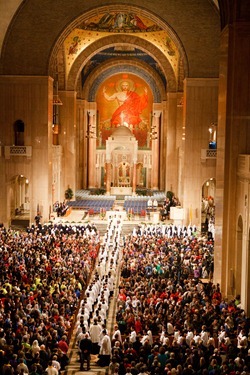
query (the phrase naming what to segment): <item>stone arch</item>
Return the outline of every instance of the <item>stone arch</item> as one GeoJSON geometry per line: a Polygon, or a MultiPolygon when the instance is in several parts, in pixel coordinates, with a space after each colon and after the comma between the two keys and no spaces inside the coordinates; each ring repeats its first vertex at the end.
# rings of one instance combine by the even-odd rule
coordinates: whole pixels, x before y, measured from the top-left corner
{"type": "Polygon", "coordinates": [[[89,60],[98,52],[109,47],[124,44],[128,44],[134,47],[136,46],[147,53],[155,59],[159,64],[163,71],[168,83],[168,92],[177,91],[177,79],[169,62],[165,55],[156,47],[150,42],[143,40],[138,37],[129,35],[112,35],[103,38],[93,43],[80,54],[76,59],[70,71],[66,84],[66,90],[76,90],[76,84],[83,66],[89,60]]]}
{"type": "Polygon", "coordinates": [[[64,4],[58,13],[58,4],[51,2],[49,8],[44,4],[39,7],[35,7],[33,1],[27,0],[19,6],[8,27],[3,43],[0,65],[1,72],[5,75],[49,75],[53,78],[57,68],[58,53],[62,48],[66,37],[77,27],[92,16],[96,16],[101,12],[113,12],[117,11],[134,12],[139,16],[143,16],[160,26],[169,36],[175,44],[183,61],[184,70],[189,74],[185,76],[196,77],[213,77],[218,75],[218,60],[215,51],[219,49],[220,13],[210,4],[211,0],[195,0],[192,8],[188,2],[183,2],[180,6],[176,6],[175,2],[170,2],[164,6],[160,3],[145,4],[144,0],[137,0],[136,5],[122,3],[106,5],[100,0],[96,0],[94,7],[91,2],[81,2],[74,0],[64,4]],[[200,5],[204,11],[202,21],[197,16],[197,9],[200,5]],[[194,21],[194,27],[190,27],[190,18],[194,21]],[[19,38],[20,34],[25,34],[26,38],[19,38]],[[30,22],[31,13],[35,23],[30,22]],[[36,49],[36,53],[26,53],[36,49]],[[194,52],[198,59],[192,58],[194,52]]]}
{"type": "MultiPolygon", "coordinates": [[[[62,46],[65,39],[74,29],[78,27],[86,21],[92,17],[96,16],[103,12],[115,12],[119,11],[128,12],[133,12],[150,20],[159,26],[166,31],[173,41],[177,47],[180,54],[180,64],[182,68],[179,72],[184,73],[183,79],[179,80],[182,82],[184,77],[188,76],[188,62],[185,50],[180,40],[177,35],[174,31],[172,27],[155,14],[137,6],[114,4],[114,5],[105,6],[101,6],[86,12],[75,20],[62,32],[55,45],[53,49],[50,57],[49,66],[49,73],[53,78],[55,70],[56,72],[63,70],[60,69],[63,57],[62,53],[62,46]],[[60,63],[60,67],[58,67],[58,63],[60,63]],[[58,62],[58,55],[60,60],[58,62]]],[[[119,43],[121,43],[121,38],[126,38],[126,43],[128,43],[128,40],[134,37],[130,34],[116,35],[112,34],[112,35],[105,38],[114,38],[116,43],[119,37],[119,43]]],[[[149,52],[152,47],[155,50],[154,53],[159,54],[160,52],[155,46],[150,43],[151,47],[147,52],[150,54],[149,52]]],[[[72,84],[66,89],[71,90],[72,84]]],[[[88,56],[81,61],[85,61],[88,56]]],[[[76,68],[77,71],[81,67],[76,68]]],[[[140,45],[140,42],[135,44],[140,45]]],[[[58,80],[61,82],[62,78],[58,80]]],[[[167,59],[166,60],[170,66],[167,59]]],[[[73,76],[75,76],[74,71],[73,76]]]]}
{"type": "Polygon", "coordinates": [[[216,213],[215,202],[214,200],[216,188],[216,180],[214,177],[210,177],[203,180],[202,186],[201,189],[201,229],[204,234],[214,228],[214,225],[216,213]]]}
{"type": "Polygon", "coordinates": [[[202,197],[211,196],[214,198],[215,196],[216,185],[216,181],[215,177],[211,176],[211,177],[204,179],[202,185],[202,197]],[[208,185],[211,184],[211,186],[208,185]]]}
{"type": "Polygon", "coordinates": [[[13,125],[15,140],[15,145],[19,146],[23,146],[24,144],[24,139],[25,123],[20,119],[19,119],[15,121],[13,125]]]}
{"type": "Polygon", "coordinates": [[[96,92],[100,84],[107,78],[113,74],[121,71],[131,73],[139,76],[147,82],[150,87],[151,87],[155,103],[159,103],[166,99],[166,90],[161,79],[146,63],[135,60],[127,60],[115,59],[102,64],[101,73],[99,68],[96,68],[87,80],[84,86],[83,93],[84,98],[88,97],[88,101],[95,101],[96,92]]]}
{"type": "Polygon", "coordinates": [[[29,212],[29,205],[30,199],[29,195],[30,193],[29,178],[25,175],[20,174],[18,175],[14,175],[10,178],[9,183],[10,211],[12,218],[16,215],[22,214],[25,210],[29,212]]]}

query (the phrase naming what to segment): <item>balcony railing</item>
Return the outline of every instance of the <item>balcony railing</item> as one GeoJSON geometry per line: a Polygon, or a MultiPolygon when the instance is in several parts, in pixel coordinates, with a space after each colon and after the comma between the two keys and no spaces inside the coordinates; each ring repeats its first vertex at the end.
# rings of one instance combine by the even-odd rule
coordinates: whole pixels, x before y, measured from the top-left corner
{"type": "Polygon", "coordinates": [[[21,156],[26,156],[27,158],[31,158],[32,154],[32,146],[5,146],[4,149],[5,158],[8,159],[12,158],[10,157],[21,156]]]}
{"type": "Polygon", "coordinates": [[[217,150],[215,149],[201,149],[201,160],[204,161],[214,159],[216,159],[217,155],[217,150]]]}

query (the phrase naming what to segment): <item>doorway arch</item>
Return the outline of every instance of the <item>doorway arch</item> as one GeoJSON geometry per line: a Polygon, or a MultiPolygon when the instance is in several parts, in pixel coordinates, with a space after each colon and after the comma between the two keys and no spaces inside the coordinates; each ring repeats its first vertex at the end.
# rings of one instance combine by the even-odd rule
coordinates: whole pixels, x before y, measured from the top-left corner
{"type": "Polygon", "coordinates": [[[216,186],[216,182],[215,178],[211,177],[204,182],[202,186],[202,191],[201,212],[201,232],[205,234],[210,233],[214,237],[215,212],[215,206],[214,199],[216,186]]]}
{"type": "Polygon", "coordinates": [[[10,194],[11,200],[10,207],[11,213],[11,217],[14,218],[24,216],[29,216],[30,209],[29,202],[30,204],[29,191],[29,179],[25,176],[21,174],[13,177],[11,181],[11,196],[10,194]]]}

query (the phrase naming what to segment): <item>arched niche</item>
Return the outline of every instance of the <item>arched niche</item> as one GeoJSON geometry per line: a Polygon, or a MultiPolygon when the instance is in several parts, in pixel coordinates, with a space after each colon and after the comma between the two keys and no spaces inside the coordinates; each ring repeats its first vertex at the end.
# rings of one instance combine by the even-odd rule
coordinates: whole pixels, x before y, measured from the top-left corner
{"type": "MultiPolygon", "coordinates": [[[[100,52],[108,47],[114,46],[127,45],[133,47],[137,47],[155,59],[161,68],[165,77],[167,78],[168,86],[168,91],[174,92],[178,90],[178,86],[177,81],[183,81],[184,75],[180,80],[175,74],[170,63],[165,55],[155,46],[149,41],[143,40],[138,37],[131,35],[113,35],[104,37],[100,40],[93,42],[92,44],[82,51],[82,53],[76,57],[68,75],[66,83],[66,90],[76,90],[79,77],[83,68],[90,60],[96,53],[100,52]]],[[[184,74],[184,71],[181,72],[184,74]]]]}
{"type": "Polygon", "coordinates": [[[17,218],[24,219],[25,217],[29,217],[30,209],[29,185],[29,180],[26,176],[22,175],[16,175],[18,176],[14,176],[11,180],[10,189],[11,192],[10,197],[11,199],[10,204],[11,218],[13,219],[17,218]]]}
{"type": "Polygon", "coordinates": [[[211,177],[204,182],[202,186],[202,191],[201,212],[201,232],[205,234],[209,233],[209,234],[214,236],[215,211],[215,205],[214,198],[215,196],[216,182],[215,178],[211,177]]]}
{"type": "Polygon", "coordinates": [[[159,103],[166,99],[166,90],[161,79],[146,63],[142,63],[136,60],[137,59],[128,61],[120,59],[115,59],[108,62],[102,64],[101,73],[98,68],[94,70],[90,75],[86,81],[83,88],[83,97],[90,102],[95,101],[96,94],[101,83],[113,75],[121,72],[127,74],[132,74],[139,77],[145,81],[149,86],[152,91],[154,103],[159,103]]]}
{"type": "Polygon", "coordinates": [[[13,143],[17,146],[23,146],[24,144],[24,136],[25,126],[24,122],[20,119],[19,119],[14,122],[13,126],[15,138],[15,143],[13,143]]]}

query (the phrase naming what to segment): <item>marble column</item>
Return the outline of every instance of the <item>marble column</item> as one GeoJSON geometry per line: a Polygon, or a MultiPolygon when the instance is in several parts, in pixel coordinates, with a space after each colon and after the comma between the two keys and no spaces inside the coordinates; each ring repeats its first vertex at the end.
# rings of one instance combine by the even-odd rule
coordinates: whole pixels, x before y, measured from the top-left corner
{"type": "Polygon", "coordinates": [[[134,162],[133,167],[133,177],[132,190],[132,194],[135,195],[136,193],[136,182],[137,178],[136,165],[137,165],[136,162],[134,162]]]}
{"type": "Polygon", "coordinates": [[[88,188],[95,188],[96,186],[96,172],[95,161],[96,151],[96,132],[95,117],[96,111],[94,110],[88,110],[88,129],[87,134],[89,143],[88,144],[88,188]]]}
{"type": "Polygon", "coordinates": [[[110,161],[106,161],[106,195],[110,195],[111,181],[111,163],[110,161]]]}
{"type": "Polygon", "coordinates": [[[154,111],[153,116],[153,124],[152,145],[152,170],[151,187],[154,191],[159,189],[159,137],[160,119],[161,111],[154,111]]]}
{"type": "Polygon", "coordinates": [[[237,291],[235,286],[241,284],[241,307],[247,309],[246,314],[250,313],[249,283],[246,288],[245,286],[249,278],[250,270],[246,268],[248,264],[249,244],[244,240],[237,248],[237,232],[239,228],[240,218],[242,218],[243,238],[249,238],[249,223],[245,221],[244,208],[244,201],[250,192],[239,179],[238,175],[239,155],[250,155],[249,118],[249,108],[250,96],[249,86],[250,74],[249,66],[250,52],[250,14],[245,10],[250,8],[250,0],[237,0],[237,7],[236,1],[226,2],[225,13],[223,19],[220,48],[220,74],[217,137],[217,160],[216,177],[216,193],[215,200],[216,206],[214,268],[214,283],[221,283],[221,290],[229,299],[234,298],[237,291]],[[237,260],[242,256],[242,264],[241,273],[237,272],[237,260]]]}

